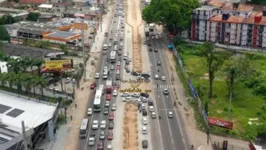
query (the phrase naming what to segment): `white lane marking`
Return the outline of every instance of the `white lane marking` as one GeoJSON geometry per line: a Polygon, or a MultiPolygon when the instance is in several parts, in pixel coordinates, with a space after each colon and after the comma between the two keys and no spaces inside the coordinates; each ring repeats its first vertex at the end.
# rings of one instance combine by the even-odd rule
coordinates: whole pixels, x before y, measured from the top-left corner
{"type": "MultiPolygon", "coordinates": [[[[169,73],[168,72],[165,72],[164,67],[165,67],[165,63],[169,64],[167,63],[169,62],[165,61],[164,60],[165,57],[164,57],[165,55],[164,54],[166,54],[163,52],[166,52],[162,50],[158,52],[163,54],[162,55],[159,54],[159,56],[161,60],[161,61],[165,62],[161,64],[164,66],[162,68],[165,74],[166,73],[169,75],[169,73]],[[164,56],[161,56],[163,55],[164,55],[164,56]]],[[[183,132],[181,128],[181,126],[177,118],[176,119],[176,120],[178,124],[179,127],[178,127],[183,138],[183,132]]],[[[171,89],[170,91],[171,96],[172,98],[172,102],[174,99],[173,94],[171,89]]],[[[179,116],[178,115],[176,111],[174,111],[176,115],[176,117],[177,117],[179,116]]],[[[169,83],[169,80],[167,80],[167,83],[169,83]]]]}
{"type": "Polygon", "coordinates": [[[186,143],[183,137],[182,139],[183,143],[185,144],[186,143]]]}

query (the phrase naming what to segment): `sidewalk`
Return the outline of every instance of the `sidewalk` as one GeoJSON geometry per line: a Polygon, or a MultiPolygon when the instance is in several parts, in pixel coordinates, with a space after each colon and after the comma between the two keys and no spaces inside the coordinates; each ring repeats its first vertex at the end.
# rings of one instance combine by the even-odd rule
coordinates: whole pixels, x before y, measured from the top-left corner
{"type": "MultiPolygon", "coordinates": [[[[102,33],[100,28],[98,28],[98,29],[95,41],[92,46],[90,54],[93,57],[90,57],[86,64],[86,82],[83,81],[85,80],[81,80],[80,85],[81,89],[76,89],[76,97],[73,103],[67,110],[67,124],[62,124],[56,134],[56,140],[48,143],[43,146],[43,149],[52,150],[76,150],[78,146],[79,138],[79,129],[81,121],[84,117],[90,95],[92,93],[89,87],[92,82],[93,82],[94,78],[94,73],[96,69],[97,63],[98,62],[99,62],[100,53],[104,38],[104,32],[107,30],[110,17],[112,12],[110,11],[107,15],[103,16],[102,33]],[[91,62],[93,60],[95,61],[95,65],[91,66],[91,62]],[[75,108],[75,104],[77,104],[77,108],[75,108]],[[84,90],[81,90],[83,86],[84,90]],[[72,115],[72,120],[70,119],[71,117],[72,115]]],[[[111,8],[109,8],[111,11],[112,7],[113,6],[108,6],[111,8]]]]}

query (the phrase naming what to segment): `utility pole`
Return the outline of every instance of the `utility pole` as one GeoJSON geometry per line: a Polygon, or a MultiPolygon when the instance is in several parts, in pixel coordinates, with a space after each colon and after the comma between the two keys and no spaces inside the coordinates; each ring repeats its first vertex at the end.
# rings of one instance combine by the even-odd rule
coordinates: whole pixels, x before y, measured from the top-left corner
{"type": "Polygon", "coordinates": [[[84,21],[85,17],[82,22],[82,47],[84,58],[84,63],[83,68],[84,66],[83,70],[84,68],[84,74],[83,72],[84,78],[84,83],[86,80],[86,56],[84,46],[84,27],[85,19],[84,21]]]}
{"type": "Polygon", "coordinates": [[[24,121],[21,122],[22,126],[23,140],[24,150],[28,150],[27,138],[26,134],[24,121]]]}
{"type": "Polygon", "coordinates": [[[101,29],[101,33],[102,31],[102,20],[103,6],[103,0],[101,0],[100,9],[100,17],[101,29]]]}

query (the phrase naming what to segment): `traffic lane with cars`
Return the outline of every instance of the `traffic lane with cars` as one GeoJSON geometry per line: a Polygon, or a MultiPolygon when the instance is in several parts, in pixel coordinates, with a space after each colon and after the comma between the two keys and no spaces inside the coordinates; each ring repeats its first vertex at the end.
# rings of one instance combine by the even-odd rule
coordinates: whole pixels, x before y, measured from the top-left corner
{"type": "Polygon", "coordinates": [[[160,71],[160,75],[162,76],[163,74],[166,78],[166,81],[159,81],[162,86],[164,87],[168,87],[169,93],[167,96],[164,96],[163,93],[163,89],[160,91],[162,96],[163,96],[165,105],[165,109],[170,110],[172,110],[174,116],[173,119],[168,119],[169,125],[170,125],[170,129],[173,134],[172,135],[175,140],[174,144],[176,149],[184,150],[187,146],[187,139],[186,134],[184,138],[183,130],[184,132],[185,130],[182,126],[180,122],[184,121],[182,119],[179,111],[176,111],[176,108],[175,108],[173,103],[174,101],[172,94],[173,94],[173,88],[171,84],[170,83],[171,78],[169,73],[167,69],[165,68],[169,67],[166,62],[167,62],[165,54],[165,52],[164,52],[167,47],[167,44],[162,42],[161,40],[156,40],[154,39],[152,44],[158,49],[158,52],[153,52],[155,56],[155,58],[157,62],[160,61],[161,63],[160,67],[159,65],[160,71]]]}
{"type": "MultiPolygon", "coordinates": [[[[163,144],[163,146],[164,150],[173,150],[174,148],[171,138],[173,138],[169,135],[171,135],[171,130],[170,132],[168,122],[164,119],[168,117],[167,116],[165,112],[166,111],[164,107],[163,108],[163,103],[161,95],[157,88],[158,81],[154,79],[155,74],[157,74],[158,66],[157,68],[156,58],[154,54],[155,53],[148,50],[149,61],[152,65],[150,71],[151,69],[151,79],[153,84],[153,88],[155,100],[154,99],[157,112],[157,116],[161,116],[161,119],[157,118],[159,119],[159,125],[162,130],[160,131],[161,133],[163,144]]],[[[154,44],[153,45],[152,43],[151,48],[155,49],[154,44]]],[[[159,131],[157,130],[159,129],[155,130],[155,133],[159,131]]],[[[156,138],[156,136],[152,136],[155,138],[156,138]]]]}
{"type": "MultiPolygon", "coordinates": [[[[100,122],[104,116],[103,115],[101,112],[99,113],[92,113],[94,114],[90,117],[89,118],[89,131],[86,139],[84,140],[80,139],[79,149],[83,149],[87,150],[88,148],[88,139],[93,133],[95,136],[95,149],[97,149],[97,144],[100,142],[98,141],[99,135],[99,131],[92,131],[91,126],[94,119],[99,121],[100,122]],[[99,119],[101,120],[98,120],[99,119]]],[[[102,71],[105,63],[106,63],[108,55],[101,55],[100,60],[101,60],[97,68],[97,72],[101,72],[101,69],[102,71]]],[[[100,79],[96,80],[96,85],[104,84],[104,80],[102,80],[102,76],[100,76],[100,79]]],[[[94,98],[95,95],[91,96],[90,99],[92,99],[89,104],[88,108],[92,108],[93,104],[94,98]]],[[[109,31],[112,30],[114,30],[116,28],[116,24],[112,23],[110,26],[109,31]]],[[[109,40],[109,38],[105,36],[104,43],[107,43],[109,40]]],[[[102,109],[104,105],[104,103],[103,102],[102,105],[102,109]]],[[[105,95],[103,95],[103,98],[105,98],[105,95]]],[[[112,36],[114,35],[109,35],[112,36]]],[[[107,51],[109,51],[108,49],[107,51]]]]}

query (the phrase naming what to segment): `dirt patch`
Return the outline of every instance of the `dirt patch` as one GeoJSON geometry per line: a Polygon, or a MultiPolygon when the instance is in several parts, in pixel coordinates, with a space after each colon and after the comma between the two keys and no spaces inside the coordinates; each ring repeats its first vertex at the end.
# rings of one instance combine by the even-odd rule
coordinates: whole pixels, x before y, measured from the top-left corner
{"type": "Polygon", "coordinates": [[[124,122],[123,129],[123,149],[126,150],[138,150],[138,132],[137,113],[137,105],[134,103],[128,102],[125,106],[124,113],[124,117],[123,124],[124,122]]]}

